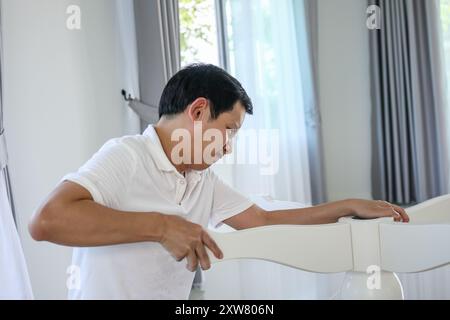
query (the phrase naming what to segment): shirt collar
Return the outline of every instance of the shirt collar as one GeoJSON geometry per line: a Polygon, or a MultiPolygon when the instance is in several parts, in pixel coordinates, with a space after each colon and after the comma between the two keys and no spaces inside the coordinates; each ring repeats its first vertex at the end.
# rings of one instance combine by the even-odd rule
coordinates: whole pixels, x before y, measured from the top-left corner
{"type": "MultiPolygon", "coordinates": [[[[179,175],[184,176],[178,172],[174,166],[170,161],[163,149],[160,139],[155,129],[153,124],[150,124],[143,133],[142,135],[147,136],[150,138],[153,144],[156,148],[156,154],[155,152],[156,160],[156,164],[159,170],[170,172],[174,172],[179,175]]],[[[193,170],[189,170],[197,175],[201,175],[201,171],[193,170]]]]}

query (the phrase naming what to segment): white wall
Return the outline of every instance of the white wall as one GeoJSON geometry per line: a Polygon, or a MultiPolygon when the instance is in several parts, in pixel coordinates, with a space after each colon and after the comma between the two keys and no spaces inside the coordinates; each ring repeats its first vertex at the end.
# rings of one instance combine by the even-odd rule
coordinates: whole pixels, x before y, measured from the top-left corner
{"type": "Polygon", "coordinates": [[[2,5],[4,60],[3,80],[4,84],[5,128],[9,151],[12,183],[15,198],[20,233],[36,299],[65,298],[66,269],[70,264],[71,249],[53,244],[33,242],[27,231],[27,224],[33,212],[64,174],[76,169],[92,155],[107,139],[136,131],[137,120],[123,104],[120,95],[122,84],[120,53],[115,25],[116,18],[114,2],[109,0],[38,0],[3,0],[2,5]],[[77,3],[81,9],[81,30],[70,31],[66,27],[66,7],[77,3]]]}
{"type": "Polygon", "coordinates": [[[324,153],[327,189],[329,200],[334,200],[355,197],[371,199],[370,171],[371,159],[370,106],[369,49],[368,30],[366,26],[366,14],[367,2],[360,0],[318,0],[319,20],[319,95],[321,104],[322,124],[324,143],[324,153]]]}

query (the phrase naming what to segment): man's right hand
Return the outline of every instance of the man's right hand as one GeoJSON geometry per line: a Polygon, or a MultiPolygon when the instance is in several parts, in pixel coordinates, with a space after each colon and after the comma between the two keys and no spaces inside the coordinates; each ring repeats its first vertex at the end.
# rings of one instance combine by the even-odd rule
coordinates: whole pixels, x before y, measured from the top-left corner
{"type": "Polygon", "coordinates": [[[178,261],[180,261],[186,257],[188,262],[187,269],[193,272],[197,269],[199,262],[203,270],[206,270],[210,268],[210,260],[206,251],[205,246],[209,248],[215,256],[219,259],[223,258],[223,253],[212,238],[209,235],[200,225],[190,222],[176,215],[163,215],[164,226],[162,236],[160,242],[167,251],[178,261]]]}

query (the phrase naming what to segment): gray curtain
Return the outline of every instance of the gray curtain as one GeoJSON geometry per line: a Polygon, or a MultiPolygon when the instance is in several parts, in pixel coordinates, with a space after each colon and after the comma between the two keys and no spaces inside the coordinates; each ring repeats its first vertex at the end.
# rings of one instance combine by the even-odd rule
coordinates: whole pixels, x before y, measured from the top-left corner
{"type": "Polygon", "coordinates": [[[372,135],[373,139],[372,172],[373,197],[404,205],[422,201],[448,192],[447,157],[447,142],[445,138],[444,119],[444,107],[445,101],[443,68],[439,53],[442,45],[439,41],[439,0],[369,0],[369,5],[378,5],[381,9],[381,29],[370,30],[372,108],[372,135]]]}
{"type": "Polygon", "coordinates": [[[139,71],[139,79],[140,101],[131,101],[130,106],[137,112],[141,119],[141,130],[145,129],[149,123],[153,123],[158,120],[157,113],[157,107],[163,88],[172,75],[176,73],[180,68],[179,29],[178,0],[134,0],[136,31],[139,71]]]}
{"type": "Polygon", "coordinates": [[[1,18],[0,21],[0,170],[2,170],[6,185],[7,192],[10,205],[13,215],[15,221],[16,221],[15,210],[9,173],[8,166],[8,156],[7,152],[6,143],[5,132],[3,122],[3,100],[2,69],[3,56],[2,39],[2,33],[1,18]]]}
{"type": "MultiPolygon", "coordinates": [[[[299,16],[296,14],[296,28],[302,28],[306,25],[309,37],[306,42],[309,44],[308,56],[300,60],[302,72],[310,70],[310,74],[311,81],[303,83],[305,96],[306,128],[308,143],[308,152],[311,186],[311,197],[313,206],[327,201],[326,188],[324,173],[323,154],[323,145],[321,125],[320,104],[318,93],[318,5],[316,0],[305,0],[301,1],[293,0],[294,6],[299,13],[299,6],[304,6],[305,15],[306,21],[300,21],[299,16]]],[[[299,31],[298,34],[303,34],[299,31]]]]}
{"type": "Polygon", "coordinates": [[[216,23],[217,29],[218,44],[219,52],[219,56],[220,66],[225,70],[230,70],[229,52],[228,41],[229,37],[227,28],[226,15],[227,14],[226,7],[226,0],[215,0],[216,23]]]}

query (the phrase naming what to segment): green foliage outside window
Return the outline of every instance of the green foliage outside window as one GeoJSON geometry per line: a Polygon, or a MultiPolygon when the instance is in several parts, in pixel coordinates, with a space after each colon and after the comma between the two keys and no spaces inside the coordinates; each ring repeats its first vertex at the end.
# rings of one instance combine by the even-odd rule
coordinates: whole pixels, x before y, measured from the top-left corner
{"type": "Polygon", "coordinates": [[[441,0],[441,15],[444,31],[445,33],[449,33],[450,31],[450,0],[441,0]]]}
{"type": "Polygon", "coordinates": [[[180,0],[179,3],[180,29],[180,41],[181,59],[182,65],[198,60],[199,48],[201,47],[212,46],[212,41],[211,37],[212,27],[211,22],[205,19],[204,17],[208,16],[213,8],[213,2],[210,0],[180,0]]]}

